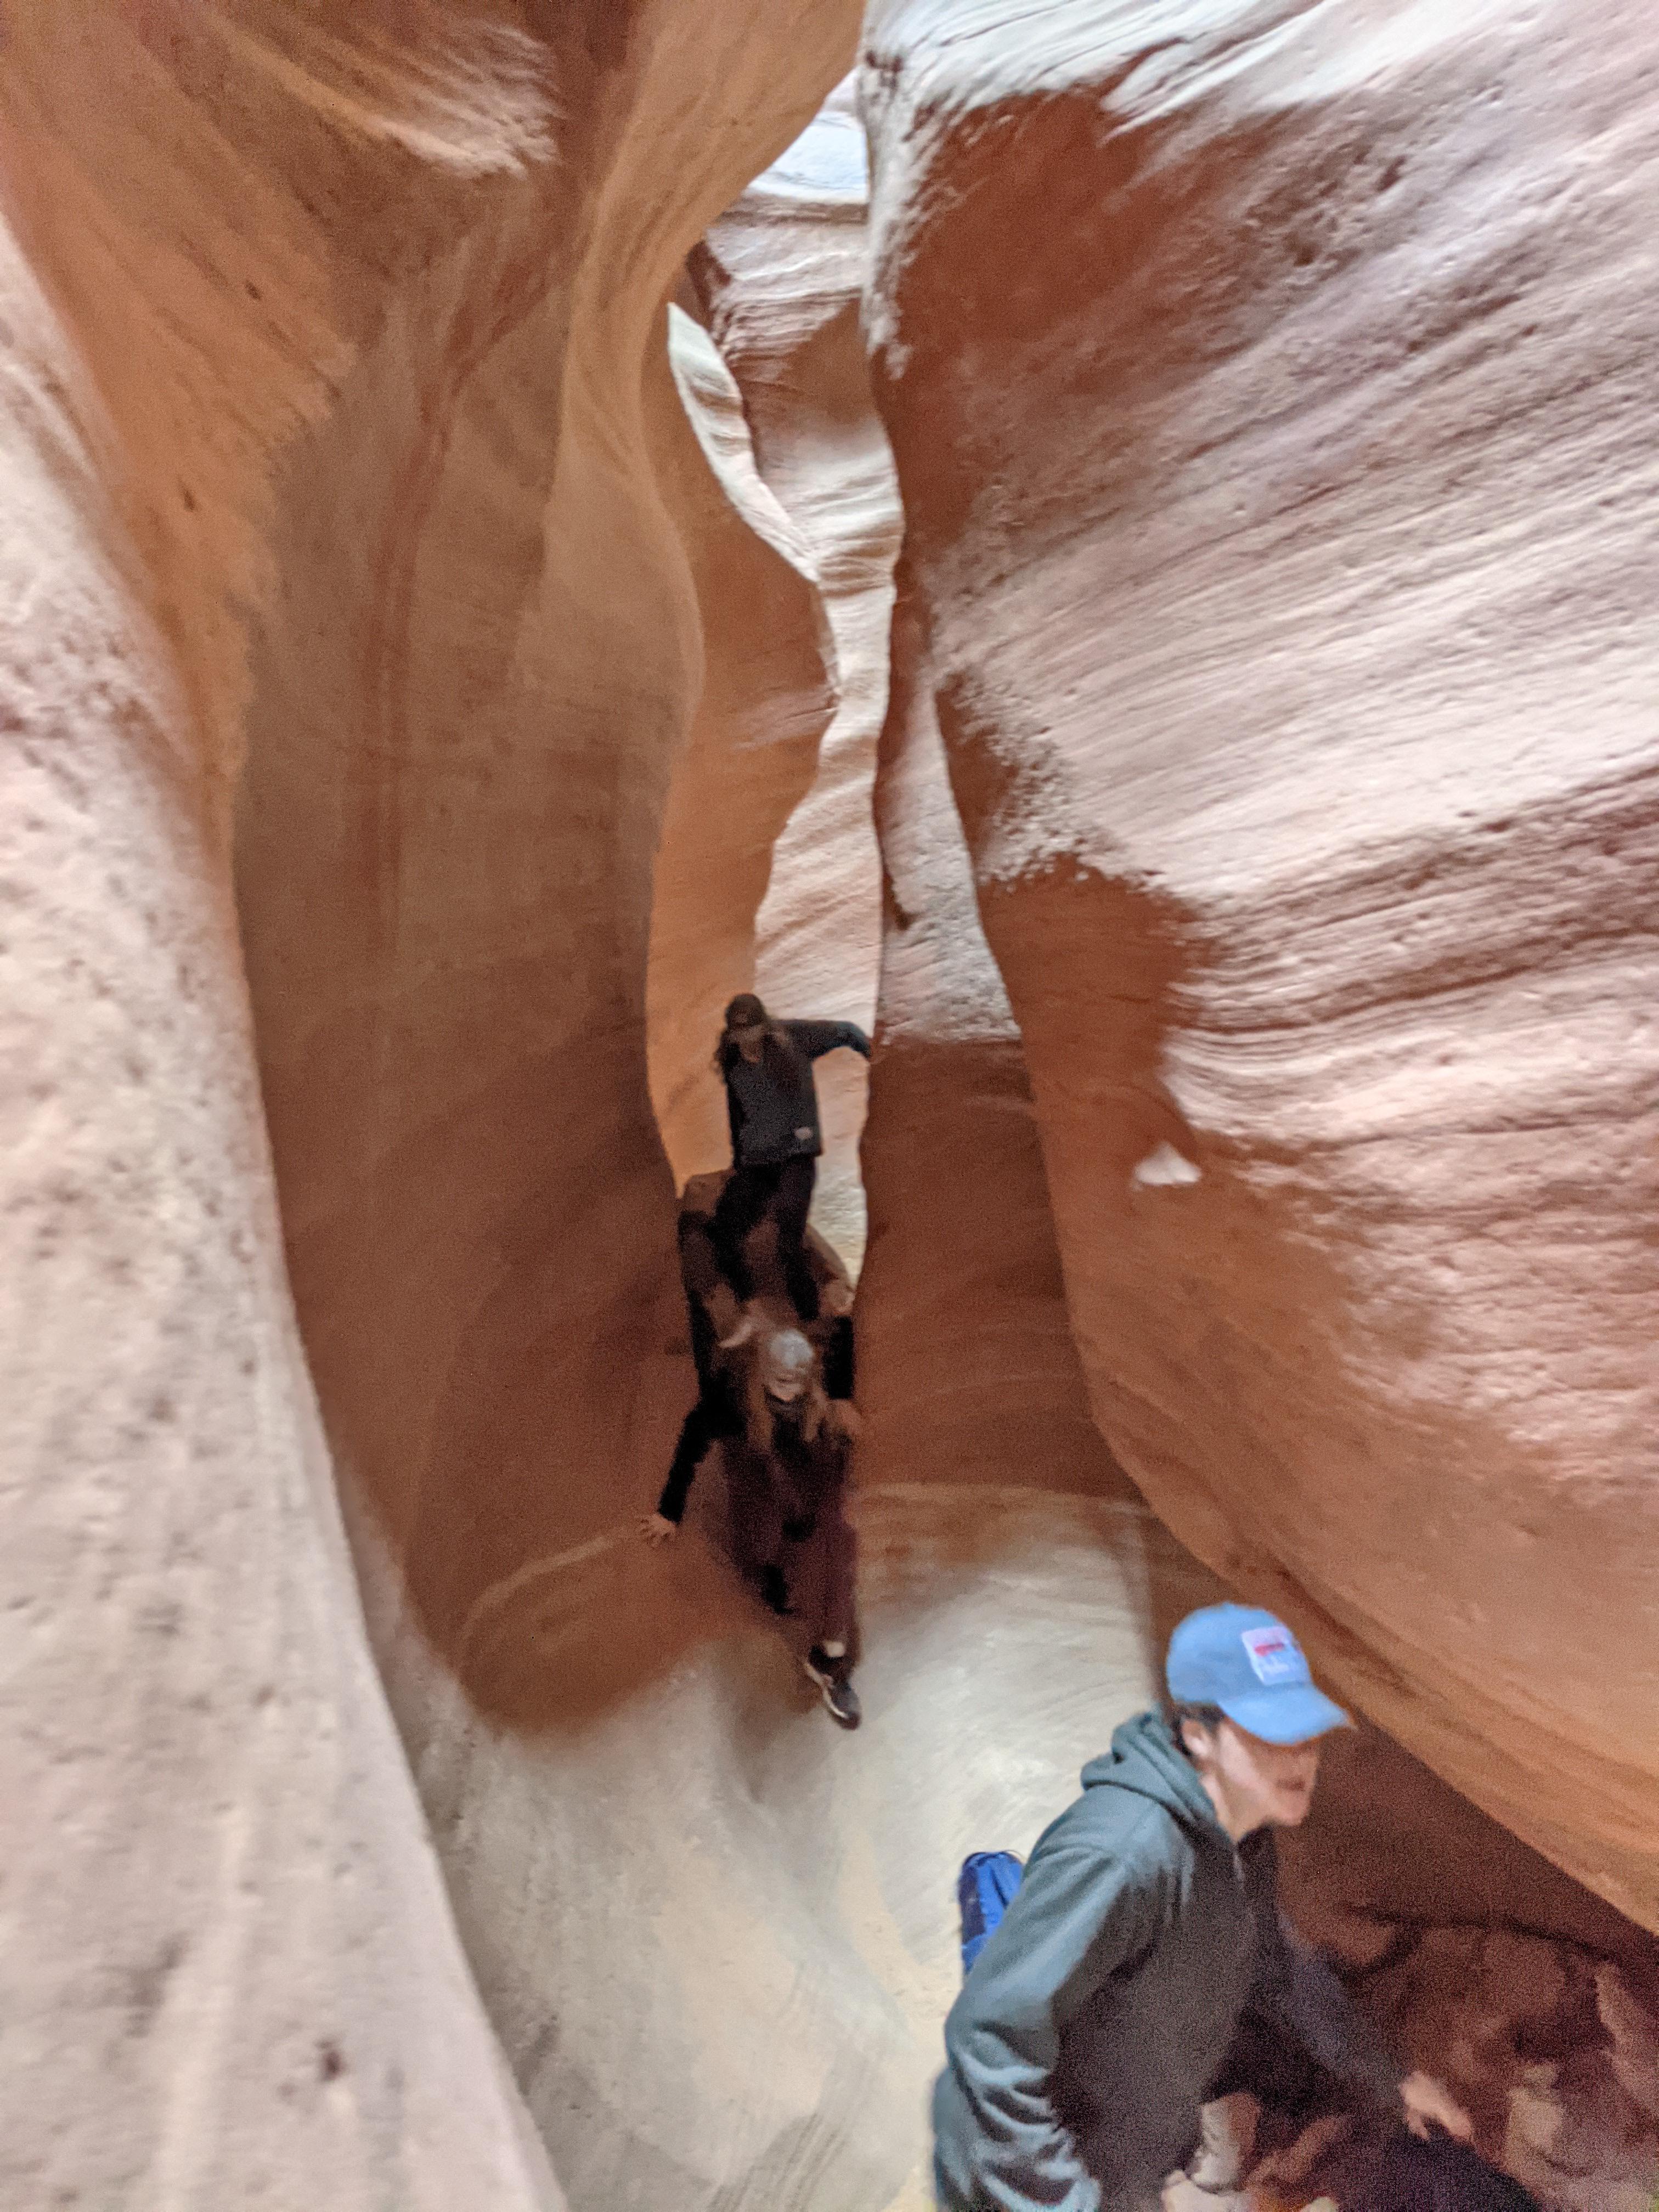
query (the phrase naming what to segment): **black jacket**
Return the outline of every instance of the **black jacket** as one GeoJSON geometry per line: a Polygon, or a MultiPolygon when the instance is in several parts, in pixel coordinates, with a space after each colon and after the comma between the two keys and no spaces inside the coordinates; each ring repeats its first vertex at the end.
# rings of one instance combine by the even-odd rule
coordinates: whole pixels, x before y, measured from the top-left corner
{"type": "Polygon", "coordinates": [[[1336,1976],[1286,1935],[1277,1911],[1273,1838],[1264,1830],[1236,1848],[1218,1824],[1196,1773],[1160,1716],[1149,1712],[1118,1729],[1109,1753],[1083,1770],[1084,1795],[1041,1836],[1006,1917],[976,1960],[945,2025],[946,2067],[935,2088],[936,2181],[946,2212],[1098,2212],[1151,2191],[1189,2158],[1196,2143],[1200,2107],[1226,2057],[1245,2006],[1275,2017],[1332,2073],[1395,2099],[1401,2073],[1353,2012],[1336,1976]]]}
{"type": "Polygon", "coordinates": [[[789,1062],[769,1043],[753,1065],[734,1051],[725,1072],[733,1161],[739,1167],[776,1165],[795,1158],[817,1158],[823,1149],[811,1062],[838,1048],[846,1047],[870,1057],[869,1039],[855,1024],[835,1021],[787,1021],[777,1024],[791,1038],[798,1056],[789,1062]]]}

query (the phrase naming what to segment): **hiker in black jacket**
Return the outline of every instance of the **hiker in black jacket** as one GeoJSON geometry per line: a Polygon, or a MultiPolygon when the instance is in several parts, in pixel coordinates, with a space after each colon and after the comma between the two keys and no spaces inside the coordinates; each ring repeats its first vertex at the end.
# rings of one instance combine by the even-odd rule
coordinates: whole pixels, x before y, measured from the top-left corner
{"type": "Polygon", "coordinates": [[[1285,1929],[1276,1906],[1273,1826],[1297,1826],[1308,1813],[1322,1736],[1347,1717],[1316,1687],[1290,1631],[1267,1613],[1220,1605],[1188,1617],[1172,1637],[1166,1674],[1176,1722],[1150,1711],[1116,1729],[1109,1753],[1083,1770],[1084,1795],[1038,1838],[1008,1911],[974,1962],[945,2028],[947,2063],[933,2099],[937,2201],[952,2212],[1140,2212],[1197,2147],[1200,2109],[1222,2072],[1247,2007],[1370,2101],[1424,2131],[1431,2120],[1465,2137],[1470,2123],[1437,2082],[1401,2070],[1355,2012],[1335,1975],[1285,1929]]]}
{"type": "Polygon", "coordinates": [[[857,1025],[845,1021],[776,1021],[753,994],[739,994],[728,1003],[714,1063],[726,1085],[734,1168],[714,1215],[714,1233],[724,1272],[743,1301],[751,1296],[752,1280],[743,1247],[749,1234],[769,1214],[775,1225],[780,1263],[790,1296],[804,1322],[817,1319],[818,1291],[802,1247],[823,1143],[811,1062],[842,1046],[870,1057],[869,1040],[857,1025]]]}

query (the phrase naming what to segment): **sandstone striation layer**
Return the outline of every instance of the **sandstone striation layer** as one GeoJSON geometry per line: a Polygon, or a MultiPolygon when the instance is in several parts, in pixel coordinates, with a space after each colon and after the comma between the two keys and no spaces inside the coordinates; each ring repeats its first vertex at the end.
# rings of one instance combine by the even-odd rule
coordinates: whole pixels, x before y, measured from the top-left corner
{"type": "Polygon", "coordinates": [[[902,575],[902,614],[894,629],[892,695],[882,738],[876,805],[884,874],[878,1059],[873,1073],[866,1150],[872,1240],[859,1304],[860,1399],[868,1426],[860,1464],[868,1480],[1007,1484],[1128,1498],[1134,1494],[1095,1428],[1068,1321],[1046,1182],[1019,1035],[978,921],[969,855],[951,795],[926,650],[902,575]]]}
{"type": "MultiPolygon", "coordinates": [[[[9,2205],[556,2208],[562,2200],[479,2006],[366,1641],[324,1439],[286,1279],[230,884],[228,804],[243,691],[236,610],[252,586],[264,465],[325,395],[349,346],[324,319],[325,271],[280,165],[272,125],[315,126],[332,53],[296,88],[227,11],[7,9],[0,49],[0,865],[5,887],[0,1121],[7,1248],[0,1273],[4,1450],[3,1783],[8,1814],[0,2045],[0,2198],[9,2205]],[[192,86],[206,76],[234,106],[233,137],[192,86]]],[[[541,99],[515,70],[499,117],[504,163],[541,99]]]]}
{"type": "Polygon", "coordinates": [[[776,842],[817,775],[820,742],[840,703],[837,662],[812,550],[758,473],[738,386],[703,325],[676,304],[668,309],[666,360],[678,398],[653,414],[653,448],[659,479],[690,565],[702,630],[702,683],[690,732],[676,760],[653,864],[646,1008],[651,1103],[678,1188],[693,1175],[730,1164],[730,1139],[723,1089],[711,1062],[726,1002],[756,982],[756,920],[767,894],[776,842]]]}
{"type": "Polygon", "coordinates": [[[986,928],[1024,1037],[1078,1344],[1101,1428],[1163,1518],[1232,1583],[1286,1610],[1344,1692],[1459,1787],[1627,1912],[1659,1925],[1654,1354],[1655,796],[1652,506],[1646,452],[1658,309],[1641,274],[1659,193],[1655,32],[1641,11],[1343,9],[1188,0],[1167,9],[1060,3],[1016,20],[998,6],[878,0],[867,27],[863,94],[874,153],[872,342],[908,517],[900,619],[921,634],[986,928]]]}

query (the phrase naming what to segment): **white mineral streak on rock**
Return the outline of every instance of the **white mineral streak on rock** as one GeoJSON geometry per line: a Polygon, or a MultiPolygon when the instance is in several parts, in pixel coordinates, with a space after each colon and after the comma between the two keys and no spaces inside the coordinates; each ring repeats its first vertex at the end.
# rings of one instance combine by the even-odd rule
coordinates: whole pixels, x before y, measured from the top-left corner
{"type": "Polygon", "coordinates": [[[1132,1171],[1131,1181],[1138,1185],[1151,1188],[1192,1187],[1201,1180],[1201,1170],[1164,1140],[1160,1142],[1132,1171]]]}

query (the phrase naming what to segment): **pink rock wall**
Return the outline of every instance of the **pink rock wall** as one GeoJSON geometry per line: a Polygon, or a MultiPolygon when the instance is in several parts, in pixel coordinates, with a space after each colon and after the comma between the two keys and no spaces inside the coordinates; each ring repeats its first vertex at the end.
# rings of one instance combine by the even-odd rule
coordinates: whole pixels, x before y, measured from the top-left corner
{"type": "MultiPolygon", "coordinates": [[[[0,659],[5,840],[16,890],[6,1021],[9,1583],[5,1788],[25,1817],[12,1852],[3,2168],[8,2201],[550,2206],[562,2201],[477,2002],[363,1633],[323,1435],[342,1474],[386,1650],[453,1650],[473,1599],[541,1548],[609,1518],[630,1458],[635,1399],[609,1377],[655,1373],[672,1252],[672,1190],[646,1096],[643,1002],[652,858],[667,778],[700,679],[697,605],[649,443],[672,386],[647,372],[673,272],[705,224],[802,125],[851,58],[846,10],[731,11],[364,4],[341,27],[263,0],[159,3],[78,15],[7,9],[0,52],[6,603],[0,659]]],[[[409,1664],[393,1683],[416,1752],[441,1687],[409,1664]]]]}
{"type": "Polygon", "coordinates": [[[1655,793],[1649,602],[1656,579],[1645,447],[1656,333],[1642,266],[1659,194],[1658,49],[1640,11],[1331,9],[1056,5],[1037,17],[885,0],[868,23],[863,87],[874,153],[873,362],[907,507],[903,619],[922,635],[984,922],[1025,1042],[1077,1340],[1101,1428],[1162,1516],[1231,1583],[1285,1609],[1342,1690],[1462,1790],[1631,1915],[1658,1923],[1654,1384],[1655,793]]]}
{"type": "Polygon", "coordinates": [[[1118,1498],[1134,1496],[1093,1422],[1068,1321],[1048,1194],[1021,1041],[978,919],[969,855],[951,793],[924,642],[902,572],[900,618],[894,629],[892,697],[882,738],[876,805],[884,872],[878,1059],[873,1073],[866,1149],[872,1239],[859,1301],[860,1401],[867,1427],[860,1469],[866,1480],[1021,1486],[1118,1498]]]}
{"type": "MultiPolygon", "coordinates": [[[[886,0],[869,27],[880,395],[909,507],[876,795],[882,907],[866,817],[893,517],[885,451],[856,374],[860,201],[817,166],[848,140],[845,93],[678,276],[689,247],[787,143],[850,58],[843,8],[362,2],[347,23],[270,0],[7,12],[0,51],[0,849],[4,849],[7,2201],[916,2212],[927,2199],[924,2091],[957,1972],[949,1875],[963,1850],[1029,1846],[1079,1759],[1146,1699],[1170,1621],[1212,1592],[1126,1484],[1102,1432],[1180,1534],[1234,1583],[1285,1604],[1347,1692],[1522,1835],[1652,1918],[1650,684],[1643,622],[1651,112],[1645,19],[1177,1],[1147,40],[1129,9],[886,0]],[[838,1735],[695,1531],[665,1558],[633,1532],[689,1394],[672,1258],[672,1173],[720,1141],[705,1070],[716,997],[866,994],[880,925],[882,1048],[866,1144],[874,1237],[861,1291],[867,1723],[838,1735]],[[368,1658],[334,1476],[404,1749],[368,1658]]],[[[1297,1894],[1340,1940],[1431,1905],[1626,1946],[1607,1913],[1385,1753],[1326,1797],[1297,1894]]],[[[1486,2124],[1565,2206],[1626,2185],[1589,2108],[1651,2112],[1651,2037],[1629,1985],[1583,1958],[1565,1966],[1554,2033],[1602,2036],[1583,2078],[1537,2079],[1519,2042],[1486,2124]]],[[[836,1206],[855,1234],[855,1088],[833,1101],[836,1206]]],[[[1448,2002],[1443,2041],[1510,2034],[1448,2002]]]]}
{"type": "Polygon", "coordinates": [[[314,405],[339,353],[320,326],[322,277],[262,131],[290,102],[260,68],[245,71],[235,150],[190,83],[234,68],[228,17],[109,9],[94,18],[8,10],[0,70],[0,872],[4,876],[3,1170],[4,1540],[0,1777],[9,1809],[0,2043],[0,2198],[10,2204],[557,2207],[562,2203],[477,2001],[367,1642],[286,1274],[231,889],[228,799],[242,682],[233,603],[251,586],[258,449],[314,405]]]}

